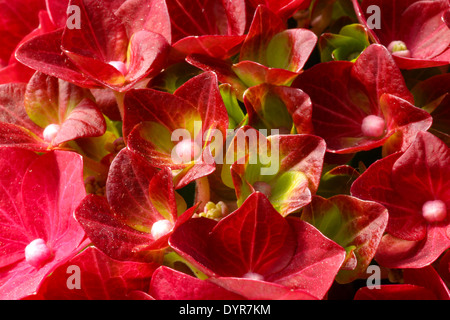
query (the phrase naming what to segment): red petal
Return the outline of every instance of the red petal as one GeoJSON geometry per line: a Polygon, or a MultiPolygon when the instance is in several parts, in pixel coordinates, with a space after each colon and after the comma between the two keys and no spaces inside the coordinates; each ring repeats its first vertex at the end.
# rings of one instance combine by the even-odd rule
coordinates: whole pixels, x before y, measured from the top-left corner
{"type": "Polygon", "coordinates": [[[35,37],[22,44],[18,49],[16,55],[18,61],[31,68],[41,72],[61,79],[78,85],[82,87],[94,88],[99,86],[99,84],[85,77],[73,63],[62,53],[61,46],[61,42],[63,31],[64,30],[60,29],[37,37],[35,37]]]}
{"type": "Polygon", "coordinates": [[[217,222],[211,219],[203,218],[193,218],[195,219],[190,219],[176,229],[170,237],[169,242],[170,247],[176,251],[181,256],[192,264],[208,276],[215,276],[214,269],[215,267],[214,256],[209,256],[207,250],[209,234],[216,224],[217,222]]]}
{"type": "Polygon", "coordinates": [[[24,103],[25,96],[26,90],[26,85],[17,83],[18,84],[10,84],[0,85],[0,121],[5,123],[12,124],[25,128],[29,130],[38,136],[42,136],[43,130],[31,120],[26,111],[24,103]]]}
{"type": "Polygon", "coordinates": [[[106,130],[106,123],[103,115],[95,103],[88,99],[84,99],[73,109],[63,123],[52,143],[57,146],[65,142],[74,140],[79,138],[90,137],[98,137],[104,134],[106,130]]]}
{"type": "Polygon", "coordinates": [[[38,157],[34,152],[16,148],[2,148],[0,151],[0,163],[2,175],[0,182],[3,191],[0,194],[0,203],[2,203],[2,209],[0,212],[2,221],[9,221],[8,224],[0,223],[1,237],[1,245],[0,268],[6,266],[24,258],[24,247],[28,244],[26,234],[25,226],[20,224],[20,209],[23,205],[21,194],[21,183],[28,168],[38,157]]]}
{"type": "Polygon", "coordinates": [[[19,212],[9,212],[8,220],[16,223],[8,223],[8,229],[22,232],[22,248],[19,252],[23,253],[26,245],[35,239],[43,239],[52,252],[52,259],[39,269],[32,266],[24,260],[10,267],[3,270],[0,276],[0,294],[3,299],[18,299],[33,293],[42,279],[54,268],[68,259],[77,252],[78,248],[85,236],[84,231],[73,217],[73,212],[85,194],[84,184],[82,177],[82,157],[72,152],[53,151],[37,158],[29,167],[23,178],[22,185],[23,210],[19,212]]]}
{"type": "Polygon", "coordinates": [[[450,194],[448,191],[450,188],[450,150],[442,141],[430,133],[422,132],[417,135],[416,140],[407,150],[395,163],[392,169],[392,185],[396,192],[404,198],[409,199],[413,202],[417,203],[419,210],[426,201],[438,199],[445,202],[450,203],[450,194]]]}
{"type": "Polygon", "coordinates": [[[392,56],[384,46],[375,44],[368,47],[356,61],[352,71],[352,76],[356,78],[364,87],[370,100],[371,98],[375,103],[380,99],[383,94],[390,94],[396,96],[414,104],[414,98],[406,86],[404,78],[392,57],[392,56]]]}
{"type": "Polygon", "coordinates": [[[267,280],[279,284],[286,286],[292,289],[303,290],[316,297],[322,299],[328,291],[334,280],[345,258],[345,250],[340,246],[327,238],[314,227],[303,221],[288,218],[289,224],[294,230],[297,243],[297,248],[292,259],[286,268],[277,273],[270,276],[267,280]]]}
{"type": "Polygon", "coordinates": [[[225,140],[226,135],[226,131],[228,128],[228,115],[222,98],[219,89],[217,76],[212,72],[205,72],[202,74],[195,77],[183,85],[174,92],[174,95],[184,99],[196,107],[201,116],[203,128],[203,133],[207,130],[216,129],[220,130],[225,140]]]}
{"type": "Polygon", "coordinates": [[[172,25],[172,33],[173,43],[181,39],[190,36],[213,35],[243,35],[246,21],[245,16],[245,3],[241,0],[231,2],[229,1],[214,1],[202,0],[194,3],[188,0],[166,0],[167,5],[172,25]]]}
{"type": "Polygon", "coordinates": [[[435,294],[431,290],[418,286],[406,284],[401,285],[383,285],[380,289],[376,288],[372,289],[366,287],[359,289],[354,298],[356,300],[436,300],[437,298],[435,294]]]}
{"type": "Polygon", "coordinates": [[[212,283],[212,282],[199,279],[169,268],[164,266],[162,266],[156,270],[152,277],[149,294],[157,300],[242,300],[243,297],[233,293],[212,283]]]}
{"type": "Polygon", "coordinates": [[[34,133],[23,127],[12,124],[6,123],[0,123],[0,146],[15,146],[23,148],[30,150],[41,152],[45,152],[48,148],[48,144],[44,142],[41,138],[35,135],[34,133]]]}
{"type": "Polygon", "coordinates": [[[115,15],[120,18],[126,29],[130,38],[135,33],[142,30],[148,31],[161,34],[166,39],[169,44],[171,44],[171,28],[170,19],[167,6],[164,0],[155,0],[151,1],[145,0],[126,0],[128,1],[119,0],[124,3],[115,11],[115,15]]]}
{"type": "Polygon", "coordinates": [[[355,265],[349,271],[342,268],[337,277],[338,283],[349,283],[357,279],[366,273],[366,269],[372,261],[388,222],[388,212],[385,207],[375,202],[363,201],[357,198],[343,195],[339,195],[326,199],[315,196],[310,205],[305,208],[302,213],[302,220],[309,222],[318,228],[323,234],[343,247],[347,249],[347,259],[353,257],[355,265]],[[348,252],[352,246],[355,248],[348,252]]]}
{"type": "Polygon", "coordinates": [[[205,55],[209,57],[220,59],[228,59],[239,51],[239,46],[244,40],[245,36],[236,36],[214,35],[205,35],[203,36],[191,36],[178,40],[173,46],[174,51],[172,59],[177,61],[184,59],[187,55],[198,54],[205,55]]]}
{"type": "Polygon", "coordinates": [[[427,266],[419,269],[405,269],[403,273],[405,283],[413,284],[418,285],[433,291],[440,300],[450,300],[450,292],[445,283],[440,277],[437,271],[431,266],[427,266]]]}
{"type": "Polygon", "coordinates": [[[296,11],[301,10],[307,9],[311,2],[310,0],[250,0],[250,2],[255,8],[259,5],[264,5],[268,7],[272,11],[281,17],[286,20],[292,16],[296,11]]]}
{"type": "Polygon", "coordinates": [[[150,200],[149,189],[150,183],[157,174],[158,170],[150,165],[147,161],[136,154],[125,148],[120,151],[113,161],[110,168],[106,188],[106,194],[112,209],[120,218],[124,222],[130,226],[138,226],[142,231],[145,227],[149,233],[152,225],[152,224],[162,218],[152,205],[150,200]]]}
{"type": "Polygon", "coordinates": [[[218,278],[210,278],[208,281],[218,285],[223,288],[235,293],[241,295],[250,300],[320,300],[304,290],[294,290],[285,286],[273,283],[249,279],[224,277],[218,278]]]}
{"type": "Polygon", "coordinates": [[[376,261],[381,265],[390,268],[421,268],[434,262],[446,249],[450,248],[450,241],[446,231],[437,226],[430,226],[427,231],[427,235],[423,240],[417,241],[410,241],[397,238],[388,234],[383,237],[375,257],[376,261]]]}
{"type": "MultiPolygon", "coordinates": [[[[105,63],[112,61],[125,61],[128,43],[128,39],[125,28],[119,19],[105,6],[98,0],[72,0],[71,5],[79,6],[81,15],[80,19],[81,23],[81,28],[65,28],[62,38],[62,49],[67,52],[82,56],[90,57],[94,60],[105,63]]],[[[85,69],[90,70],[89,66],[79,65],[85,69]]]]}
{"type": "Polygon", "coordinates": [[[152,243],[153,239],[150,234],[138,231],[130,227],[123,223],[114,216],[105,198],[94,195],[89,195],[83,199],[75,213],[75,217],[84,229],[87,235],[96,246],[110,257],[119,260],[130,260],[139,261],[140,259],[137,252],[134,252],[134,248],[152,243]]]}
{"type": "Polygon", "coordinates": [[[136,290],[144,291],[148,291],[148,284],[154,271],[159,265],[155,263],[143,263],[127,261],[122,262],[111,259],[95,247],[89,247],[66,263],[55,270],[50,277],[47,278],[40,287],[37,293],[37,297],[48,300],[125,300],[130,299],[130,295],[136,290]],[[75,285],[79,284],[79,288],[69,288],[68,284],[75,285]]]}
{"type": "Polygon", "coordinates": [[[138,82],[146,77],[151,78],[158,74],[162,70],[165,65],[170,46],[164,37],[157,33],[145,31],[139,31],[131,37],[129,49],[130,63],[128,72],[126,78],[127,85],[124,88],[115,88],[122,92],[126,91],[133,87],[138,82]]]}
{"type": "Polygon", "coordinates": [[[312,102],[308,95],[301,90],[296,88],[277,86],[266,84],[261,85],[249,88],[246,92],[244,97],[244,101],[249,117],[249,125],[258,128],[263,127],[269,129],[279,129],[281,128],[290,130],[294,123],[297,133],[302,134],[313,134],[312,119],[312,102]],[[281,115],[278,119],[278,113],[283,111],[278,107],[285,108],[289,115],[284,118],[281,115]],[[291,118],[292,122],[288,123],[284,122],[287,118],[291,118]],[[270,117],[277,114],[277,118],[270,117]],[[277,102],[281,99],[280,104],[273,102],[277,102]]]}
{"type": "Polygon", "coordinates": [[[240,51],[239,61],[253,61],[267,66],[267,63],[265,54],[269,43],[275,35],[285,30],[286,27],[283,21],[266,7],[262,6],[259,6],[256,11],[249,31],[240,51]]]}
{"type": "Polygon", "coordinates": [[[0,51],[0,64],[9,60],[15,49],[22,39],[39,26],[38,13],[41,10],[45,10],[45,4],[44,0],[29,1],[25,0],[18,0],[13,2],[2,2],[0,5],[0,12],[2,13],[0,17],[0,36],[2,40],[2,45],[0,51]]]}
{"type": "Polygon", "coordinates": [[[249,272],[258,274],[262,276],[268,276],[285,268],[291,260],[296,246],[293,233],[290,227],[283,217],[274,209],[268,200],[262,193],[256,192],[246,200],[240,208],[220,221],[212,230],[208,245],[208,252],[210,257],[214,257],[214,271],[223,276],[233,276],[242,277],[249,272]]]}

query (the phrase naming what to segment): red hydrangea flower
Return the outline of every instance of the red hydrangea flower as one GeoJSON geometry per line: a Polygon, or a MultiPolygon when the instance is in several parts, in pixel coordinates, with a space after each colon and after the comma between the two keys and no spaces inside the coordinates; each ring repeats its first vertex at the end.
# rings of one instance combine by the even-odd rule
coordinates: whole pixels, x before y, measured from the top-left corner
{"type": "Polygon", "coordinates": [[[164,24],[164,17],[168,23],[167,7],[161,6],[156,7],[138,0],[129,0],[124,2],[118,8],[111,3],[108,7],[103,1],[95,0],[73,0],[68,4],[80,8],[79,27],[67,25],[52,32],[32,38],[21,45],[17,52],[17,58],[24,64],[43,73],[51,75],[80,86],[89,88],[106,87],[119,92],[127,91],[146,77],[151,77],[159,73],[164,66],[170,46],[164,32],[157,28],[164,24]],[[153,16],[153,19],[136,18],[137,8],[146,9],[140,11],[138,16],[153,16]]]}
{"type": "Polygon", "coordinates": [[[407,269],[403,270],[403,284],[382,285],[378,288],[364,287],[358,290],[354,298],[356,300],[450,300],[450,292],[446,285],[434,268],[431,266],[427,266],[419,269],[407,269]]]}
{"type": "Polygon", "coordinates": [[[125,148],[120,151],[111,164],[106,185],[106,198],[95,195],[89,195],[84,198],[75,213],[75,217],[80,223],[93,243],[101,250],[113,259],[135,261],[159,261],[168,245],[168,238],[177,227],[193,215],[195,207],[188,210],[182,215],[185,210],[186,205],[183,199],[175,192],[172,180],[172,174],[168,168],[159,170],[152,166],[144,159],[125,148]]]}
{"type": "Polygon", "coordinates": [[[49,145],[43,140],[43,129],[31,120],[26,111],[24,104],[24,100],[26,89],[26,84],[20,83],[14,83],[10,84],[5,84],[0,86],[0,145],[4,146],[13,145],[19,147],[37,151],[45,151],[49,145]]]}
{"type": "Polygon", "coordinates": [[[171,59],[175,61],[183,60],[189,54],[202,54],[216,58],[228,58],[237,53],[240,45],[245,37],[244,33],[246,28],[246,8],[244,0],[224,1],[226,0],[207,1],[203,0],[194,2],[189,0],[166,0],[168,10],[170,19],[172,34],[172,48],[171,59]]]}
{"type": "Polygon", "coordinates": [[[51,275],[46,278],[39,287],[36,294],[25,298],[29,300],[149,300],[153,299],[144,292],[148,291],[150,280],[154,271],[160,265],[156,263],[149,263],[126,261],[118,261],[112,259],[95,247],[91,246],[61,265],[53,271],[51,275]]]}
{"type": "Polygon", "coordinates": [[[0,198],[0,298],[5,299],[19,299],[34,293],[43,279],[57,267],[69,259],[81,249],[85,233],[73,216],[75,209],[85,195],[85,189],[83,181],[83,165],[81,156],[71,152],[55,151],[39,156],[33,152],[16,148],[0,148],[0,171],[2,172],[0,198]]]}
{"type": "MultiPolygon", "coordinates": [[[[0,255],[0,299],[45,300],[53,299],[138,300],[211,300],[438,299],[450,300],[450,265],[450,0],[0,0],[0,255]]],[[[169,310],[192,314],[191,304],[186,308],[169,310]]]]}
{"type": "Polygon", "coordinates": [[[426,1],[418,0],[401,0],[397,1],[387,0],[364,0],[360,5],[357,0],[353,0],[354,7],[360,22],[365,25],[374,41],[387,47],[393,55],[396,62],[401,69],[415,69],[446,65],[450,64],[450,29],[445,22],[445,15],[448,11],[450,6],[447,0],[426,1]],[[374,18],[379,18],[380,26],[372,25],[373,22],[369,8],[375,5],[381,9],[380,16],[374,18]]]}
{"type": "Polygon", "coordinates": [[[346,61],[335,61],[319,64],[307,70],[296,79],[293,86],[301,89],[309,95],[313,104],[312,120],[315,134],[325,139],[328,152],[341,154],[373,149],[384,145],[386,153],[405,149],[414,139],[417,132],[426,130],[431,126],[432,118],[427,112],[414,106],[414,99],[405,84],[404,78],[386,48],[380,45],[375,44],[368,47],[354,63],[346,61]]]}
{"type": "Polygon", "coordinates": [[[210,281],[232,292],[250,299],[274,299],[279,285],[293,290],[302,290],[307,295],[321,299],[330,287],[345,257],[345,250],[324,236],[316,229],[306,222],[293,218],[283,218],[273,207],[265,196],[259,192],[254,192],[241,207],[218,222],[203,218],[192,218],[175,230],[169,240],[170,246],[186,260],[208,276],[210,281]]]}
{"type": "Polygon", "coordinates": [[[378,203],[370,201],[363,201],[357,198],[345,195],[339,195],[326,199],[319,196],[314,196],[310,205],[304,208],[301,216],[302,220],[310,223],[320,230],[323,234],[340,245],[345,248],[347,253],[345,261],[335,280],[340,283],[349,283],[365,275],[367,268],[372,261],[384,232],[388,221],[388,212],[386,208],[378,203]]]}
{"type": "Polygon", "coordinates": [[[2,41],[2,45],[0,49],[0,84],[12,82],[27,82],[34,72],[33,70],[18,62],[15,57],[15,53],[18,46],[24,41],[41,33],[42,29],[46,26],[49,21],[49,17],[45,9],[45,0],[18,0],[13,2],[4,1],[0,2],[0,34],[2,41]]]}
{"type": "Polygon", "coordinates": [[[296,11],[307,9],[311,3],[311,0],[249,0],[249,4],[256,8],[259,5],[264,5],[285,20],[291,17],[296,11]]]}
{"type": "Polygon", "coordinates": [[[226,138],[228,126],[228,114],[219,91],[217,76],[211,72],[206,72],[191,79],[185,83],[172,94],[150,89],[138,89],[128,92],[125,97],[124,136],[127,140],[129,149],[144,157],[154,166],[158,168],[168,167],[173,171],[176,190],[192,182],[211,173],[215,170],[215,163],[209,146],[216,137],[215,144],[222,146],[226,138]],[[214,134],[220,132],[221,138],[214,134]],[[156,134],[159,139],[154,139],[156,134]]]}
{"type": "Polygon", "coordinates": [[[389,211],[389,221],[375,258],[381,265],[391,268],[418,268],[428,265],[436,260],[446,249],[450,248],[450,219],[448,214],[450,206],[450,150],[443,142],[430,133],[421,132],[417,136],[416,141],[403,153],[397,153],[376,162],[365,171],[354,183],[351,189],[352,195],[364,199],[378,202],[384,205],[389,211]]]}
{"type": "Polygon", "coordinates": [[[36,72],[27,84],[19,83],[0,85],[0,145],[13,145],[37,151],[45,151],[53,149],[63,148],[65,143],[79,138],[98,137],[104,134],[106,130],[106,124],[104,116],[95,102],[93,97],[89,91],[59,79],[36,72]]]}
{"type": "MultiPolygon", "coordinates": [[[[204,280],[197,278],[191,276],[164,266],[160,266],[153,274],[150,286],[149,293],[151,297],[157,300],[245,300],[247,299],[243,296],[228,290],[208,279],[204,280]]],[[[285,286],[268,283],[264,284],[258,283],[253,283],[254,287],[258,292],[254,293],[255,297],[263,297],[263,299],[292,300],[316,300],[318,299],[303,290],[292,290],[285,286]]],[[[248,289],[252,289],[252,284],[248,283],[248,289]]]]}
{"type": "Polygon", "coordinates": [[[242,300],[246,298],[229,291],[209,281],[205,281],[182,272],[164,266],[160,266],[155,272],[152,277],[149,293],[155,300],[242,300]]]}
{"type": "Polygon", "coordinates": [[[316,193],[319,183],[323,165],[323,161],[326,148],[325,143],[320,137],[305,134],[287,135],[271,135],[266,138],[263,134],[249,126],[244,126],[236,132],[234,139],[230,145],[225,160],[233,159],[230,155],[234,153],[234,163],[230,166],[226,163],[222,168],[222,178],[226,185],[235,189],[238,206],[242,205],[247,198],[256,191],[263,193],[282,216],[286,216],[299,210],[311,202],[312,195],[316,193]],[[258,146],[253,143],[243,144],[244,138],[253,136],[258,138],[258,146]]]}
{"type": "Polygon", "coordinates": [[[265,6],[259,5],[255,13],[250,28],[240,49],[238,60],[235,64],[231,59],[217,59],[194,53],[185,58],[187,62],[203,70],[216,72],[220,82],[231,84],[237,93],[238,98],[242,101],[242,95],[247,88],[264,83],[289,86],[292,82],[302,71],[317,42],[317,36],[310,30],[301,28],[287,29],[285,21],[278,16],[265,6]]]}
{"type": "Polygon", "coordinates": [[[309,134],[313,132],[312,117],[312,103],[310,97],[300,89],[284,86],[277,86],[264,83],[250,88],[245,91],[244,98],[244,102],[248,116],[248,124],[256,129],[278,129],[281,134],[288,134],[292,133],[305,134],[309,134]]]}

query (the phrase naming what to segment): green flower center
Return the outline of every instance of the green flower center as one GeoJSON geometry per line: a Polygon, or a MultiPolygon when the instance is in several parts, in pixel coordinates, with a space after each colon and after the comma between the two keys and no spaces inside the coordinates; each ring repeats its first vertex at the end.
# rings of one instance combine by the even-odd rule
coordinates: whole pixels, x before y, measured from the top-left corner
{"type": "Polygon", "coordinates": [[[387,48],[393,55],[409,58],[411,57],[411,53],[408,49],[406,44],[402,41],[397,41],[399,40],[395,41],[392,41],[387,48]]]}

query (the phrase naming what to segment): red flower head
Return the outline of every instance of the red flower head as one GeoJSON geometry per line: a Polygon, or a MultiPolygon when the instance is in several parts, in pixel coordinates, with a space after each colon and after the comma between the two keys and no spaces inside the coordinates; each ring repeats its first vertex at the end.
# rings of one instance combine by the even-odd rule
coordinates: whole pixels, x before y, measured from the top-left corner
{"type": "Polygon", "coordinates": [[[426,1],[418,0],[364,0],[360,5],[357,0],[353,0],[354,7],[361,23],[365,25],[374,41],[387,47],[394,57],[396,62],[401,69],[415,69],[446,65],[450,64],[450,30],[445,21],[450,6],[447,0],[426,1]],[[378,18],[379,25],[373,23],[372,18],[378,18]],[[374,11],[370,8],[379,8],[380,12],[374,11]],[[379,14],[379,17],[371,16],[371,14],[379,14]]]}
{"type": "Polygon", "coordinates": [[[414,143],[403,153],[397,153],[376,162],[353,183],[351,191],[354,196],[364,199],[378,202],[384,205],[389,211],[389,222],[375,258],[381,265],[392,268],[419,268],[434,262],[446,249],[450,248],[450,219],[448,214],[450,206],[450,150],[443,142],[430,133],[423,132],[418,134],[414,143]]]}
{"type": "Polygon", "coordinates": [[[54,149],[67,148],[67,142],[82,138],[102,136],[106,130],[106,123],[103,115],[90,92],[74,85],[56,78],[36,72],[31,78],[28,84],[18,83],[0,85],[0,145],[13,145],[40,152],[54,149]]]}
{"type": "Polygon", "coordinates": [[[213,156],[209,147],[214,140],[214,145],[222,145],[225,141],[228,125],[228,114],[221,96],[216,75],[211,72],[206,72],[189,80],[172,94],[151,89],[138,89],[128,92],[125,97],[124,135],[128,140],[128,148],[147,159],[152,165],[158,168],[169,167],[173,172],[176,189],[183,187],[197,179],[214,172],[216,167],[213,156]]]}
{"type": "Polygon", "coordinates": [[[31,39],[22,44],[17,53],[18,60],[30,67],[43,73],[51,75],[83,87],[93,88],[102,87],[107,87],[119,92],[127,91],[146,77],[151,77],[159,73],[164,66],[169,48],[167,31],[171,28],[164,28],[169,22],[166,8],[163,2],[158,6],[156,1],[127,0],[121,4],[114,2],[106,2],[98,0],[71,0],[69,8],[79,8],[70,17],[74,18],[73,24],[66,23],[63,27],[51,32],[31,39]]]}
{"type": "Polygon", "coordinates": [[[400,149],[404,150],[413,140],[418,131],[426,130],[431,126],[432,118],[427,112],[414,106],[414,99],[406,86],[402,75],[388,51],[383,46],[375,44],[368,47],[354,63],[346,61],[335,61],[319,64],[306,71],[295,80],[293,86],[301,89],[309,95],[313,104],[312,120],[315,134],[325,139],[328,152],[343,154],[373,149],[384,145],[386,153],[391,153],[400,149]]]}
{"type": "Polygon", "coordinates": [[[168,246],[168,239],[172,232],[181,224],[192,216],[196,207],[192,207],[183,214],[186,205],[183,199],[175,192],[172,180],[172,175],[169,169],[159,170],[151,166],[143,159],[126,148],[121,150],[112,162],[106,185],[106,198],[95,195],[89,195],[84,198],[75,213],[75,217],[80,223],[93,243],[101,250],[114,259],[132,261],[152,261],[159,260],[168,246]]]}
{"type": "Polygon", "coordinates": [[[59,265],[65,262],[80,250],[85,234],[83,230],[73,217],[75,209],[85,195],[82,171],[83,166],[81,156],[71,152],[53,151],[42,156],[38,156],[33,152],[16,148],[1,148],[0,153],[0,171],[2,172],[0,198],[0,233],[1,237],[0,246],[0,298],[5,299],[20,299],[35,292],[41,281],[59,265]]]}
{"type": "Polygon", "coordinates": [[[305,296],[323,298],[333,281],[345,257],[345,250],[341,247],[321,234],[316,228],[301,220],[292,218],[283,218],[273,207],[265,196],[259,192],[254,192],[241,207],[218,222],[203,218],[193,218],[178,228],[169,239],[170,246],[184,258],[210,277],[208,280],[232,292],[250,299],[276,299],[279,286],[295,290],[302,290],[305,296]]]}
{"type": "Polygon", "coordinates": [[[364,287],[358,290],[354,298],[356,300],[450,300],[450,293],[446,285],[434,268],[431,266],[427,266],[420,269],[405,269],[403,272],[403,284],[382,285],[378,288],[364,287]]]}
{"type": "Polygon", "coordinates": [[[91,246],[54,270],[52,274],[43,281],[35,295],[26,297],[26,299],[33,300],[148,300],[153,299],[144,292],[148,290],[149,282],[154,271],[159,265],[156,263],[148,263],[128,261],[119,261],[112,259],[95,247],[91,246]],[[103,287],[103,291],[98,289],[103,287]]]}
{"type": "Polygon", "coordinates": [[[230,83],[237,94],[238,99],[242,100],[244,92],[248,88],[265,83],[275,85],[291,85],[293,80],[301,73],[317,42],[317,36],[310,30],[301,28],[287,29],[285,21],[265,6],[259,5],[256,10],[248,32],[240,49],[238,61],[234,61],[230,59],[216,59],[203,55],[194,53],[185,58],[189,63],[203,70],[216,72],[221,83],[230,83]]]}
{"type": "Polygon", "coordinates": [[[239,0],[227,1],[223,0],[209,1],[202,0],[194,2],[190,0],[166,0],[172,31],[172,59],[176,61],[181,61],[189,54],[202,54],[216,58],[228,58],[237,53],[240,45],[245,37],[244,33],[246,28],[246,8],[244,0],[239,0]]]}
{"type": "Polygon", "coordinates": [[[285,20],[289,19],[296,11],[303,10],[308,8],[312,1],[310,0],[249,0],[250,4],[255,7],[259,5],[264,5],[285,20]]]}
{"type": "Polygon", "coordinates": [[[12,82],[27,82],[34,72],[33,70],[18,62],[15,57],[17,47],[24,41],[43,32],[43,30],[51,24],[48,13],[45,10],[45,0],[18,0],[16,1],[0,1],[0,34],[2,41],[2,45],[0,48],[0,84],[12,82]]]}

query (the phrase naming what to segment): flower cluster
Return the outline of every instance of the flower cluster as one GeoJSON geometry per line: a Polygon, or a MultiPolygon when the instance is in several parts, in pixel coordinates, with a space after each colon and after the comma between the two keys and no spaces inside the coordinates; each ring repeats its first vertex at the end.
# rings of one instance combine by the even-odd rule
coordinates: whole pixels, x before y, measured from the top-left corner
{"type": "Polygon", "coordinates": [[[446,0],[93,0],[0,0],[0,163],[0,299],[45,299],[244,300],[400,299],[450,299],[450,73],[450,2],[446,0]]]}

